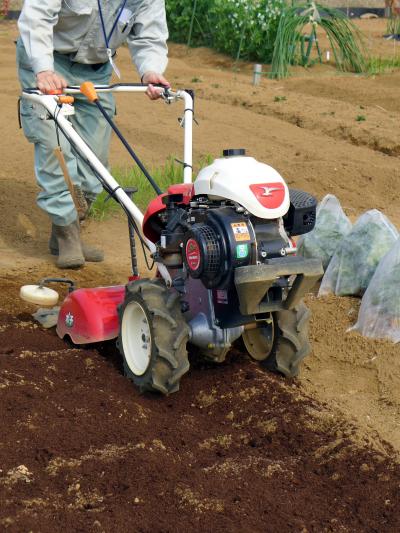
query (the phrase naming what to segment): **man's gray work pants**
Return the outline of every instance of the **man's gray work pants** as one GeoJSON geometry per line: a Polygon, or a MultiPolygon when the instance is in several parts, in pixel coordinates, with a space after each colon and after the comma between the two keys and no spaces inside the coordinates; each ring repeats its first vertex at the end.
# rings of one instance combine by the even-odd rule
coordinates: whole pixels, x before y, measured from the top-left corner
{"type": "MultiPolygon", "coordinates": [[[[62,226],[70,225],[77,217],[75,207],[57,159],[53,152],[58,145],[58,137],[72,181],[81,187],[86,197],[92,201],[103,188],[86,164],[78,158],[61,132],[57,134],[54,120],[42,120],[46,117],[44,108],[25,99],[21,100],[21,121],[26,138],[34,145],[35,171],[37,182],[41,189],[37,198],[38,205],[48,213],[53,223],[62,226]]],[[[111,129],[96,106],[91,103],[82,95],[75,95],[75,115],[70,117],[73,126],[103,163],[107,166],[111,129]]],[[[64,77],[69,85],[79,85],[86,80],[97,84],[109,84],[112,71],[110,63],[94,66],[71,62],[69,56],[54,53],[55,71],[64,77]]],[[[19,78],[22,88],[36,87],[36,80],[21,40],[17,44],[17,62],[19,78]]],[[[115,111],[114,98],[109,92],[100,96],[103,105],[113,117],[115,111]]]]}

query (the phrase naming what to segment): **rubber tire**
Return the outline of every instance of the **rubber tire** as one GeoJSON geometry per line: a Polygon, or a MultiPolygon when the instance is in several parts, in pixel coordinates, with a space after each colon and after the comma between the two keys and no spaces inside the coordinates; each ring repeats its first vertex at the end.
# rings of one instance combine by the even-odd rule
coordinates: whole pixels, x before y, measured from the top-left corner
{"type": "Polygon", "coordinates": [[[263,368],[270,371],[283,374],[285,376],[291,378],[295,377],[299,374],[300,364],[305,357],[311,352],[311,347],[308,337],[308,326],[311,312],[303,302],[299,302],[301,303],[293,309],[273,313],[275,322],[275,338],[273,344],[272,350],[265,360],[260,363],[263,368]]]}
{"type": "Polygon", "coordinates": [[[145,312],[149,323],[151,335],[151,354],[149,364],[144,374],[139,376],[134,374],[127,363],[124,352],[121,326],[118,341],[118,347],[123,359],[125,375],[137,385],[141,392],[154,391],[167,395],[178,391],[181,378],[189,369],[189,364],[186,346],[189,338],[189,328],[182,315],[179,294],[167,288],[162,280],[141,280],[132,282],[126,286],[125,302],[119,308],[120,325],[126,307],[130,302],[135,301],[141,305],[145,312]]]}

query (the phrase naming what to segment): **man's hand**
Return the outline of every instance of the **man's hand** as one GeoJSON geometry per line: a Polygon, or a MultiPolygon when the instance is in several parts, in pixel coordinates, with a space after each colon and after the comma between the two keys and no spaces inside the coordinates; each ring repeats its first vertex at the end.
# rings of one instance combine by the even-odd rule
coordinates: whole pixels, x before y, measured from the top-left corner
{"type": "Polygon", "coordinates": [[[57,90],[62,90],[67,87],[67,83],[65,79],[61,76],[53,71],[48,70],[46,71],[39,72],[36,76],[37,87],[42,93],[47,94],[52,91],[57,90]]]}
{"type": "Polygon", "coordinates": [[[148,84],[148,87],[146,93],[148,97],[153,100],[159,99],[163,91],[159,88],[154,87],[153,84],[162,85],[169,89],[170,85],[166,78],[161,75],[151,71],[147,71],[142,77],[142,83],[148,84]]]}

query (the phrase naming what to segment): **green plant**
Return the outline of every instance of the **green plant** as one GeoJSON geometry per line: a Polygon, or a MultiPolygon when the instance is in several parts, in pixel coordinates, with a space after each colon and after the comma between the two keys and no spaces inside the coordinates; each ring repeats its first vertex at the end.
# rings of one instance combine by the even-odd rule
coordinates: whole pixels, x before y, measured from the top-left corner
{"type": "Polygon", "coordinates": [[[274,98],[274,102],[282,102],[287,100],[286,96],[275,96],[274,98]]]}
{"type": "Polygon", "coordinates": [[[208,46],[235,58],[273,64],[269,76],[273,78],[282,78],[288,75],[290,65],[297,64],[308,66],[316,62],[311,56],[312,48],[316,47],[320,62],[322,57],[317,38],[317,29],[321,28],[327,35],[338,70],[344,71],[365,72],[366,68],[364,41],[358,29],[342,12],[331,8],[320,6],[311,1],[306,4],[289,6],[285,0],[166,0],[167,14],[171,40],[195,46],[208,46]]]}
{"type": "MultiPolygon", "coordinates": [[[[138,205],[140,209],[145,210],[150,200],[156,196],[154,190],[146,178],[137,166],[132,167],[116,167],[112,169],[112,174],[122,188],[135,186],[139,189],[133,196],[134,202],[138,205]]],[[[173,157],[170,157],[164,165],[151,168],[149,172],[163,191],[167,190],[169,185],[183,182],[183,166],[177,162],[173,157]]],[[[90,216],[95,219],[102,220],[112,213],[117,212],[120,208],[118,203],[112,200],[105,201],[108,195],[104,190],[98,197],[91,207],[90,216]]],[[[210,154],[201,158],[198,165],[201,168],[209,164],[213,159],[210,154]]]]}
{"type": "Polygon", "coordinates": [[[367,62],[366,70],[368,75],[378,75],[386,72],[390,72],[400,68],[400,56],[395,56],[391,58],[374,57],[370,57],[367,62]]]}
{"type": "Polygon", "coordinates": [[[356,120],[358,122],[366,121],[366,116],[364,115],[357,115],[356,120]]]}
{"type": "Polygon", "coordinates": [[[271,78],[283,78],[288,76],[290,65],[301,62],[304,66],[308,63],[311,51],[310,42],[318,47],[317,34],[317,29],[321,28],[327,35],[335,60],[338,69],[344,71],[364,72],[366,68],[365,53],[365,46],[361,34],[355,25],[340,11],[310,2],[310,3],[286,8],[283,12],[279,22],[272,61],[271,78]],[[306,53],[304,47],[305,41],[304,32],[307,27],[311,29],[308,38],[309,45],[306,53]]]}
{"type": "Polygon", "coordinates": [[[213,0],[210,14],[215,24],[215,31],[213,35],[213,45],[217,50],[228,54],[238,59],[254,60],[265,63],[269,63],[272,57],[274,43],[280,16],[284,6],[284,0],[213,0]]]}
{"type": "Polygon", "coordinates": [[[209,0],[166,0],[166,9],[170,39],[175,42],[184,43],[195,46],[207,46],[211,45],[211,27],[209,21],[209,0]]]}
{"type": "Polygon", "coordinates": [[[236,59],[252,60],[266,63],[271,61],[274,43],[280,15],[284,6],[284,0],[166,0],[167,14],[171,40],[197,46],[209,46],[219,51],[230,55],[236,59]]]}

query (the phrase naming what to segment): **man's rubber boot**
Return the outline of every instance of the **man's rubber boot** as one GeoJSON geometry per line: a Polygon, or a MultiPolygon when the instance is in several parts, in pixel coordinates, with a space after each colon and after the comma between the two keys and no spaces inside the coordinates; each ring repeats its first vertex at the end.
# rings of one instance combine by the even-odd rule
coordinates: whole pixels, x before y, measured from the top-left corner
{"type": "MultiPolygon", "coordinates": [[[[79,221],[72,223],[76,225],[80,243],[84,259],[88,262],[102,262],[104,259],[104,255],[103,251],[92,246],[86,244],[80,241],[80,236],[79,221]]],[[[59,255],[59,248],[57,240],[55,233],[55,227],[54,223],[52,226],[52,230],[49,242],[49,248],[52,255],[59,255]]]]}
{"type": "Polygon", "coordinates": [[[74,222],[67,226],[58,226],[54,224],[52,226],[52,234],[54,237],[57,247],[58,252],[57,267],[64,269],[74,269],[82,267],[85,263],[85,259],[83,253],[80,240],[78,225],[74,222]]]}

